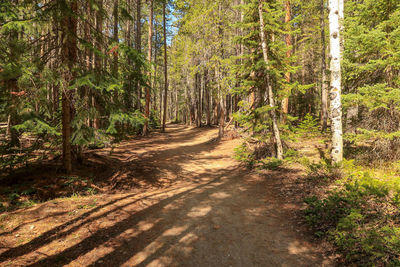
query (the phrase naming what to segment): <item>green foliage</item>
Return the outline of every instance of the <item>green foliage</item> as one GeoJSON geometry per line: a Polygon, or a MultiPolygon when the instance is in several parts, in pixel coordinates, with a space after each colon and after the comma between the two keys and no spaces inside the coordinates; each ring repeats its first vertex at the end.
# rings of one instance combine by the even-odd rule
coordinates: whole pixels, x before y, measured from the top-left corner
{"type": "Polygon", "coordinates": [[[248,168],[252,168],[255,163],[255,160],[254,155],[252,152],[244,142],[243,144],[242,144],[234,149],[235,155],[235,159],[245,164],[248,168]]]}
{"type": "MultiPolygon", "coordinates": [[[[69,34],[61,34],[62,27],[52,27],[61,23],[60,19],[71,11],[64,1],[56,1],[52,4],[38,8],[36,1],[2,1],[0,5],[0,36],[3,41],[0,46],[0,122],[6,122],[10,117],[14,141],[2,140],[0,147],[0,167],[12,169],[30,161],[39,159],[36,152],[52,150],[52,152],[61,150],[62,110],[61,106],[63,90],[69,90],[72,106],[72,136],[70,141],[75,149],[81,151],[88,147],[102,147],[110,142],[110,138],[117,141],[130,134],[140,133],[145,118],[134,107],[133,103],[137,102],[135,89],[149,85],[148,76],[143,74],[151,69],[143,53],[135,49],[124,39],[117,44],[110,44],[106,35],[92,27],[83,31],[83,25],[94,25],[94,20],[81,12],[85,9],[105,22],[107,6],[91,1],[84,2],[84,9],[79,9],[77,14],[72,14],[78,23],[77,42],[78,58],[73,67],[73,80],[66,85],[64,78],[65,70],[61,46],[61,37],[69,34]],[[112,62],[115,55],[118,55],[118,73],[107,62],[112,62]]],[[[126,3],[120,2],[120,15],[121,31],[125,31],[125,23],[133,18],[126,11],[126,3]]],[[[150,124],[156,127],[157,123],[153,116],[150,124]]]]}
{"type": "Polygon", "coordinates": [[[257,167],[260,169],[276,170],[280,168],[283,165],[284,161],[273,157],[269,157],[271,158],[266,158],[259,161],[260,165],[257,167]]]}
{"type": "Polygon", "coordinates": [[[349,158],[352,157],[363,163],[371,165],[381,164],[388,161],[395,161],[400,159],[400,131],[396,131],[392,132],[373,130],[361,129],[357,129],[357,133],[348,133],[344,135],[344,139],[349,144],[346,149],[346,153],[349,158]]]}
{"type": "Polygon", "coordinates": [[[289,149],[286,150],[284,154],[284,158],[286,162],[298,162],[299,160],[300,153],[297,150],[289,148],[289,149]]]}
{"type": "Polygon", "coordinates": [[[129,127],[134,133],[138,133],[141,132],[144,126],[146,120],[144,116],[141,112],[137,111],[136,111],[132,113],[114,113],[110,114],[109,121],[109,125],[106,131],[106,133],[107,133],[113,136],[118,139],[122,138],[123,137],[125,132],[127,132],[123,129],[129,127]]]}
{"type": "Polygon", "coordinates": [[[295,130],[300,133],[302,134],[306,134],[308,135],[317,133],[319,130],[319,124],[318,119],[313,117],[311,114],[307,113],[303,120],[300,122],[295,130]]]}
{"type": "Polygon", "coordinates": [[[321,179],[326,180],[324,181],[335,179],[342,177],[342,164],[345,164],[345,160],[344,163],[338,164],[332,164],[331,160],[326,159],[322,159],[321,161],[316,163],[311,161],[308,158],[304,157],[300,160],[300,163],[305,167],[306,167],[307,176],[312,179],[316,180],[321,179]]]}
{"type": "Polygon", "coordinates": [[[340,252],[344,254],[347,260],[363,266],[373,266],[380,264],[391,266],[397,266],[400,255],[400,227],[398,220],[400,213],[400,204],[399,200],[400,190],[400,179],[397,177],[390,180],[375,179],[370,172],[362,171],[358,168],[350,171],[349,175],[337,183],[335,187],[320,198],[314,196],[304,199],[308,206],[305,212],[306,218],[317,236],[326,236],[334,242],[340,252]]]}
{"type": "Polygon", "coordinates": [[[155,110],[152,109],[150,112],[149,125],[151,129],[155,129],[160,127],[161,119],[159,117],[159,113],[155,110]]]}
{"type": "Polygon", "coordinates": [[[378,159],[385,161],[400,159],[400,152],[397,148],[400,143],[399,133],[400,125],[400,80],[397,74],[400,70],[400,53],[398,48],[400,44],[400,7],[397,0],[375,0],[357,1],[353,0],[345,2],[345,43],[343,67],[343,82],[344,86],[343,105],[345,112],[351,115],[347,123],[355,129],[345,137],[353,147],[348,148],[347,155],[371,164],[378,159]]]}

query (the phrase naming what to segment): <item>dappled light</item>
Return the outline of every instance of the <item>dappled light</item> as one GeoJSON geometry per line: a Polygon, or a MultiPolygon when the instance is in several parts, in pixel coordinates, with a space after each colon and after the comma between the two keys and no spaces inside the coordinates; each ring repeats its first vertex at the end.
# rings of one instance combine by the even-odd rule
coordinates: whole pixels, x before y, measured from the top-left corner
{"type": "Polygon", "coordinates": [[[266,266],[400,266],[400,0],[39,0],[0,0],[0,266],[155,266],[193,266],[197,267],[266,266]]]}
{"type": "MultiPolygon", "coordinates": [[[[306,261],[314,262],[316,266],[322,261],[320,253],[294,231],[286,228],[288,214],[283,210],[276,210],[277,203],[270,203],[271,194],[265,192],[272,186],[270,178],[252,175],[232,158],[232,148],[238,144],[238,140],[218,142],[213,141],[217,130],[209,129],[195,129],[175,125],[169,127],[168,140],[161,136],[153,136],[154,142],[144,139],[126,142],[109,157],[118,159],[119,179],[124,179],[121,184],[138,181],[151,185],[145,192],[96,196],[97,204],[87,209],[70,209],[67,214],[59,214],[46,210],[40,215],[48,227],[40,229],[20,244],[10,241],[18,233],[21,238],[29,234],[30,225],[37,225],[38,221],[31,221],[26,228],[22,225],[7,234],[11,247],[1,249],[0,259],[2,263],[35,266],[87,265],[92,266],[143,266],[218,265],[223,266],[239,262],[260,265],[291,263],[292,265],[306,261]],[[153,165],[151,176],[145,172],[136,172],[129,167],[144,158],[149,166],[153,165]],[[167,170],[173,170],[173,177],[167,170]],[[164,186],[159,188],[162,179],[164,186]],[[149,150],[142,146],[144,142],[149,150]]],[[[48,204],[43,204],[26,211],[27,213],[41,210],[48,204]]],[[[70,200],[69,206],[75,206],[80,200],[70,200]]],[[[63,206],[63,200],[59,198],[57,205],[63,206]]],[[[107,151],[97,153],[106,155],[107,151]]]]}

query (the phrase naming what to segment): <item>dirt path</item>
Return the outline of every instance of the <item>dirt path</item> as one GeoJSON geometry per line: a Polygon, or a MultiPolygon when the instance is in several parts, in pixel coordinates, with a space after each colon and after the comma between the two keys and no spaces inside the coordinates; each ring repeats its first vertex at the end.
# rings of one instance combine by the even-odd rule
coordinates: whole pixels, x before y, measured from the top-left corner
{"type": "MultiPolygon", "coordinates": [[[[277,196],[277,188],[284,177],[259,175],[249,172],[232,159],[233,149],[241,141],[235,140],[215,142],[216,129],[197,129],[180,126],[169,126],[167,135],[156,134],[150,138],[145,138],[121,144],[113,153],[118,171],[115,175],[115,186],[123,186],[124,180],[136,183],[141,188],[122,194],[103,194],[84,198],[52,201],[7,216],[20,222],[12,231],[0,233],[0,265],[5,266],[285,266],[330,266],[329,261],[322,256],[318,246],[307,242],[290,215],[294,207],[277,196]],[[36,220],[27,220],[34,214],[36,220]]],[[[103,151],[104,157],[109,151],[103,151]]]]}

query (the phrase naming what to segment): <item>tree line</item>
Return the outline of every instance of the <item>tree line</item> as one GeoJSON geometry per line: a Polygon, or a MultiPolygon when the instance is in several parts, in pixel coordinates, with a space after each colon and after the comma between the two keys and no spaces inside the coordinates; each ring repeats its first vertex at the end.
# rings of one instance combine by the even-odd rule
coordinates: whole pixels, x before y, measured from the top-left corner
{"type": "Polygon", "coordinates": [[[95,0],[91,1],[69,0],[48,0],[40,1],[8,0],[2,1],[0,18],[1,50],[5,52],[0,56],[1,102],[1,121],[7,121],[6,138],[2,138],[2,153],[15,155],[11,158],[3,159],[3,165],[22,160],[14,152],[24,150],[24,155],[46,146],[56,150],[61,145],[63,164],[66,171],[71,172],[73,160],[80,160],[83,150],[89,146],[101,146],[104,142],[117,141],[131,134],[148,134],[150,129],[161,125],[164,130],[167,117],[162,115],[166,111],[168,86],[167,77],[167,21],[170,11],[167,1],[119,0],[95,0]],[[24,135],[35,136],[36,140],[25,141],[24,135]]]}
{"type": "Polygon", "coordinates": [[[285,152],[285,141],[300,123],[310,116],[318,122],[320,130],[331,135],[331,157],[334,162],[342,162],[343,153],[348,153],[351,146],[363,146],[367,143],[371,151],[385,157],[399,158],[398,149],[389,150],[399,145],[399,104],[398,61],[399,49],[394,47],[399,44],[398,23],[399,5],[396,1],[310,0],[305,1],[289,0],[270,0],[200,1],[175,1],[178,15],[179,31],[174,37],[171,47],[171,90],[176,91],[176,119],[197,125],[219,124],[221,137],[225,127],[233,117],[244,136],[269,143],[275,148],[275,157],[282,158],[285,152]]]}
{"type": "Polygon", "coordinates": [[[332,160],[338,163],[354,146],[372,151],[378,158],[399,159],[400,102],[399,75],[399,3],[395,0],[346,0],[233,0],[177,0],[168,2],[159,0],[46,0],[40,1],[8,0],[1,3],[0,27],[1,41],[0,69],[1,89],[0,121],[7,122],[1,141],[2,166],[14,166],[39,150],[60,151],[64,167],[69,173],[74,162],[80,160],[85,149],[119,141],[131,135],[146,134],[159,126],[164,131],[167,120],[200,126],[218,125],[221,138],[228,125],[235,125],[244,137],[258,140],[274,148],[273,154],[278,158],[284,158],[287,139],[303,120],[317,120],[321,131],[332,135],[332,160]]]}

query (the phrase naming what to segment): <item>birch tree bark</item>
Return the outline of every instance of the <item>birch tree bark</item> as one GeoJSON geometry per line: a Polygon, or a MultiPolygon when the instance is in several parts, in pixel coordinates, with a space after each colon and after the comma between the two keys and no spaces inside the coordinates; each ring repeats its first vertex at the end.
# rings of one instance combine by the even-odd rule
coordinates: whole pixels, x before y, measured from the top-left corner
{"type": "Polygon", "coordinates": [[[329,7],[330,11],[329,16],[330,42],[330,55],[331,59],[330,68],[331,75],[330,102],[331,119],[332,141],[332,149],[331,154],[333,162],[336,163],[343,161],[343,144],[342,115],[341,92],[341,56],[340,33],[339,0],[329,0],[329,7]]]}
{"type": "Polygon", "coordinates": [[[273,132],[276,144],[276,155],[278,159],[283,159],[283,148],[280,136],[280,133],[277,122],[277,117],[275,107],[275,103],[274,96],[270,79],[268,71],[269,71],[269,63],[268,52],[265,34],[264,29],[265,27],[263,15],[263,1],[259,0],[258,9],[259,13],[260,35],[264,60],[267,67],[267,87],[268,92],[269,104],[271,108],[271,113],[273,128],[273,132]]]}

